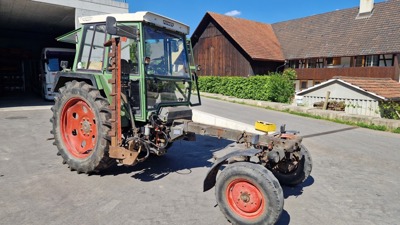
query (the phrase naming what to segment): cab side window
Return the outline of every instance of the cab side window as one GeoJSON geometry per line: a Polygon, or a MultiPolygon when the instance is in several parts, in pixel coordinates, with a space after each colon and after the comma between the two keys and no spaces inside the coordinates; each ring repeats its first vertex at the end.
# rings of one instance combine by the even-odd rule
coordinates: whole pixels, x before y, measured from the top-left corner
{"type": "Polygon", "coordinates": [[[102,70],[103,66],[104,46],[103,46],[106,39],[105,25],[101,24],[102,25],[88,25],[84,27],[83,45],[80,56],[79,61],[78,59],[77,69],[96,70],[102,70]]]}
{"type": "Polygon", "coordinates": [[[138,46],[138,42],[136,40],[128,39],[127,39],[121,42],[121,59],[128,63],[129,67],[129,73],[133,75],[138,75],[139,71],[138,65],[139,66],[138,46]]]}
{"type": "MultiPolygon", "coordinates": [[[[139,76],[139,44],[137,40],[132,39],[124,37],[120,37],[121,53],[121,57],[122,73],[124,74],[135,75],[139,76]]],[[[109,56],[108,61],[108,65],[111,65],[111,59],[109,56]]],[[[109,53],[110,55],[111,48],[107,47],[109,53]]],[[[114,38],[118,36],[112,36],[114,38]]]]}

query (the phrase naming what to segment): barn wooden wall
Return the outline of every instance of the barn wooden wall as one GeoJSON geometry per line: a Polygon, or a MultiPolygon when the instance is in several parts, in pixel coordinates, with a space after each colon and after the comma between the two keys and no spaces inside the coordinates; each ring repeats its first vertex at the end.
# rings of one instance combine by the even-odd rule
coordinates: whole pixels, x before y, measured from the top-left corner
{"type": "Polygon", "coordinates": [[[246,58],[217,28],[214,24],[210,23],[200,37],[193,50],[195,58],[197,64],[201,65],[200,75],[229,76],[243,76],[252,75],[253,73],[252,69],[250,64],[246,58]]]}

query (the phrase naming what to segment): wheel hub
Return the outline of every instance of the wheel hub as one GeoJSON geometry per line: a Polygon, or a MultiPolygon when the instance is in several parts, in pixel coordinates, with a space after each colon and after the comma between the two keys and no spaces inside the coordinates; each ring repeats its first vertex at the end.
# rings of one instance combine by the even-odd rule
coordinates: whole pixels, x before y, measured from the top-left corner
{"type": "Polygon", "coordinates": [[[83,133],[83,135],[88,136],[89,136],[92,131],[91,127],[92,125],[87,118],[84,118],[81,123],[81,130],[83,133]]]}
{"type": "Polygon", "coordinates": [[[230,207],[237,213],[243,217],[248,218],[255,218],[264,212],[264,205],[265,201],[261,192],[256,186],[249,182],[245,180],[235,180],[228,185],[227,190],[227,199],[230,207]]]}
{"type": "Polygon", "coordinates": [[[250,200],[250,196],[247,192],[242,194],[241,194],[240,198],[244,203],[248,203],[250,200]]]}
{"type": "Polygon", "coordinates": [[[97,139],[97,134],[96,117],[94,112],[86,101],[83,99],[76,97],[77,98],[72,98],[67,101],[62,109],[61,116],[61,120],[60,124],[61,132],[62,137],[67,150],[76,158],[85,158],[89,157],[92,151],[95,147],[97,139]]]}

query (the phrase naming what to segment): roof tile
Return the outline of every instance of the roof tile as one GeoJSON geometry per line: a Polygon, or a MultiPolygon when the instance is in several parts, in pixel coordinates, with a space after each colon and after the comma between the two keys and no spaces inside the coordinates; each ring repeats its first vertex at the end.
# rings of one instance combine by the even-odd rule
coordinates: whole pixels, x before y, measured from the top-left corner
{"type": "Polygon", "coordinates": [[[342,80],[355,86],[357,86],[366,91],[374,93],[387,99],[389,99],[400,98],[400,83],[393,80],[389,78],[375,78],[355,77],[334,77],[334,78],[342,80]]]}
{"type": "Polygon", "coordinates": [[[400,39],[398,35],[400,28],[400,0],[391,0],[384,2],[375,4],[372,15],[368,18],[360,19],[356,19],[358,12],[358,7],[330,12],[313,16],[272,24],[273,29],[280,42],[282,49],[286,59],[295,59],[321,57],[348,56],[391,53],[400,53],[400,39]]]}
{"type": "Polygon", "coordinates": [[[207,12],[226,32],[252,59],[257,60],[270,60],[283,61],[284,59],[280,44],[273,30],[271,25],[239,18],[232,17],[210,12],[207,12]]]}

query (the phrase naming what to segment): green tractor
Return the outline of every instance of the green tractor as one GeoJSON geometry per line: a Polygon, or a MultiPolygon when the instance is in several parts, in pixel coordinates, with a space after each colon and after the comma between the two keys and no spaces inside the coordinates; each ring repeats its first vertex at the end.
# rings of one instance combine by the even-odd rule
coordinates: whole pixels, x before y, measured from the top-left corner
{"type": "Polygon", "coordinates": [[[295,185],[302,183],[310,175],[312,164],[310,154],[301,143],[302,139],[296,132],[286,132],[283,126],[280,132],[269,135],[262,135],[196,123],[192,121],[192,111],[190,107],[201,104],[197,83],[196,67],[193,60],[191,45],[186,36],[189,32],[189,27],[177,21],[149,12],[138,12],[131,14],[98,15],[80,18],[81,28],[59,38],[57,40],[76,44],[76,53],[74,63],[69,70],[67,63],[60,62],[64,70],[56,75],[54,89],[58,93],[52,108],[53,114],[51,120],[53,127],[51,132],[54,136],[56,146],[64,164],[68,164],[69,168],[80,173],[97,173],[116,164],[130,166],[143,162],[152,154],[160,156],[165,154],[174,141],[182,139],[194,141],[197,134],[207,135],[234,140],[244,147],[217,159],[206,176],[204,183],[204,192],[215,187],[218,204],[229,221],[236,224],[274,224],[278,219],[283,209],[283,193],[280,184],[295,185]],[[227,163],[228,165],[217,178],[218,170],[227,163]]]}

